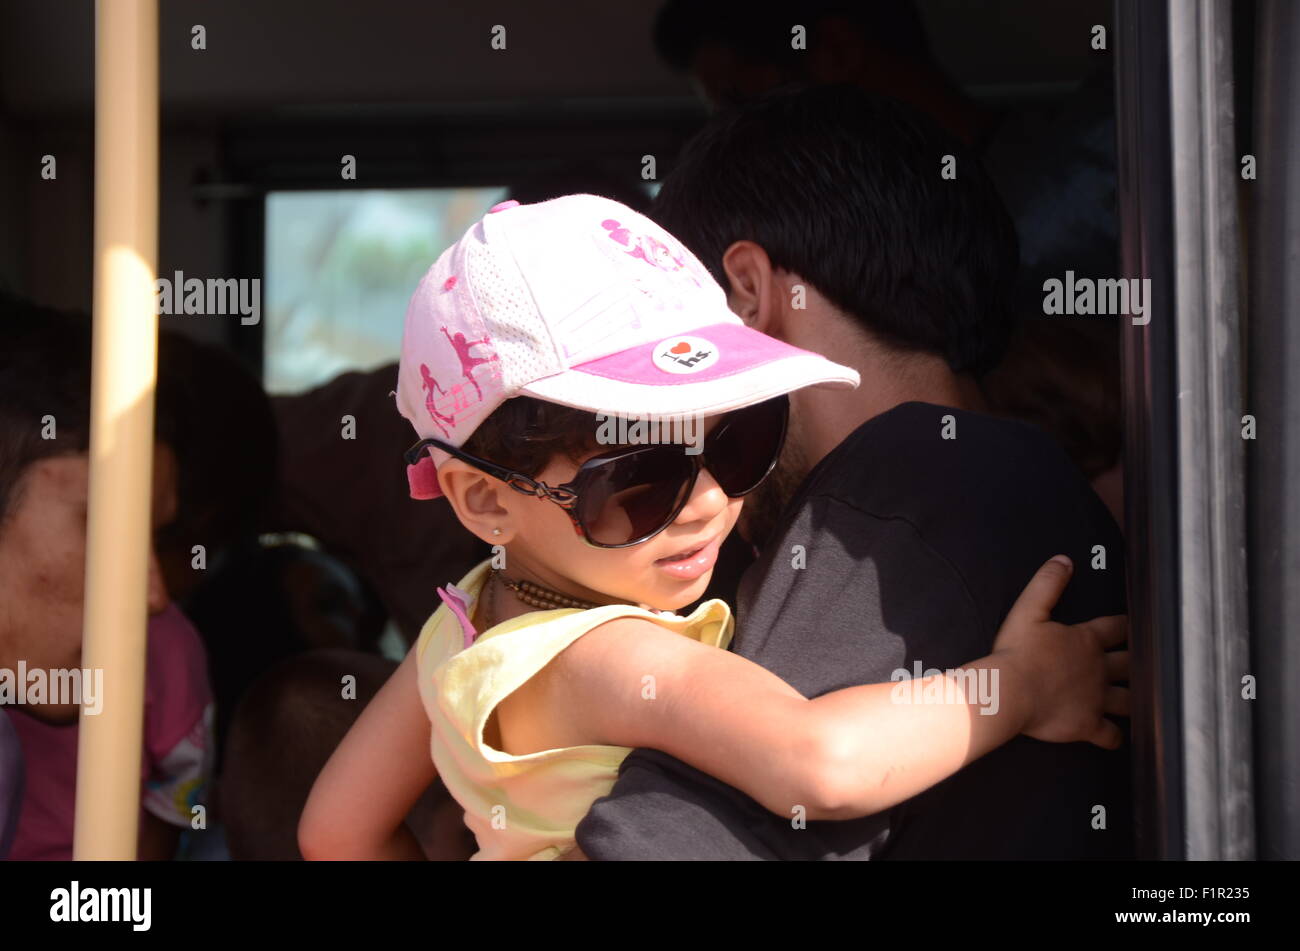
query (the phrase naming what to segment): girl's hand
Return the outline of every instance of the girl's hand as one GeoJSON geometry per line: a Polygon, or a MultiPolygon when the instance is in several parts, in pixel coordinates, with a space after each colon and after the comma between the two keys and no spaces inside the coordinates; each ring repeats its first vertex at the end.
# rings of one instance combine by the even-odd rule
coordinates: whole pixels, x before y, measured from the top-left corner
{"type": "Polygon", "coordinates": [[[1049,615],[1072,576],[1072,564],[1066,556],[1059,554],[1039,569],[1010,610],[993,645],[993,655],[1019,669],[1015,689],[1027,689],[1027,720],[1021,732],[1037,739],[1052,742],[1090,742],[1107,749],[1117,749],[1123,736],[1117,725],[1102,714],[1129,715],[1129,690],[1112,684],[1116,681],[1128,681],[1128,651],[1106,651],[1127,641],[1127,616],[1101,617],[1072,626],[1051,622],[1049,615]]]}

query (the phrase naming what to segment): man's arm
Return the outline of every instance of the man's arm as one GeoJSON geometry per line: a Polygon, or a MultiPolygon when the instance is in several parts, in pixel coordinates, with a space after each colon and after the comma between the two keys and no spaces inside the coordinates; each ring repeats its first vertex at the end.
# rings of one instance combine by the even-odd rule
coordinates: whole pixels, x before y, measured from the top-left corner
{"type": "MultiPolygon", "coordinates": [[[[818,696],[841,687],[887,681],[908,655],[938,659],[940,642],[945,655],[970,651],[982,641],[973,601],[954,571],[925,545],[911,526],[898,520],[881,520],[829,500],[812,499],[754,568],[758,583],[747,587],[756,593],[741,616],[736,652],[767,667],[806,696],[818,696]],[[795,543],[806,547],[806,567],[795,568],[788,554],[795,543]]],[[[891,817],[904,807],[849,822],[814,822],[801,815],[774,816],[745,795],[661,752],[638,749],[625,760],[613,791],[596,802],[576,831],[579,846],[592,860],[805,860],[847,856],[873,858],[888,840],[891,817]]]]}

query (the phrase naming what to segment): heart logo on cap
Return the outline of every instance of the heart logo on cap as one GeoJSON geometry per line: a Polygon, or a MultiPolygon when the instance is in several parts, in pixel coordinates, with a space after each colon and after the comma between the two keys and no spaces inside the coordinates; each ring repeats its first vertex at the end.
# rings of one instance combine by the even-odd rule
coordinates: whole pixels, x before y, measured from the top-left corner
{"type": "Polygon", "coordinates": [[[650,351],[650,359],[660,370],[675,374],[693,374],[713,366],[719,360],[719,349],[711,342],[700,337],[688,336],[686,337],[670,338],[661,342],[650,351]]]}

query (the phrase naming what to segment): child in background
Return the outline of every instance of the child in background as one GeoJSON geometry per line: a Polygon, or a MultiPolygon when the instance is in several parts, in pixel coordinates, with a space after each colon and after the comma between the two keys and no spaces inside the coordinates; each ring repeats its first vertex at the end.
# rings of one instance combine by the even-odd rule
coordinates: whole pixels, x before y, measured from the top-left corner
{"type": "MultiPolygon", "coordinates": [[[[198,632],[175,605],[169,603],[159,615],[149,618],[147,667],[144,688],[144,744],[140,775],[140,859],[173,859],[181,831],[191,828],[194,804],[204,804],[209,772],[213,709],[203,662],[203,647],[198,632]]],[[[27,764],[27,787],[10,860],[65,861],[73,858],[73,830],[77,797],[77,745],[80,729],[77,721],[47,722],[25,711],[12,712],[27,764]]]]}
{"type": "MultiPolygon", "coordinates": [[[[81,667],[86,526],[89,486],[89,406],[90,334],[86,319],[36,308],[0,294],[0,606],[0,669],[58,671],[81,667]]],[[[145,712],[141,779],[140,858],[171,859],[182,829],[191,828],[191,805],[201,801],[208,773],[212,708],[203,647],[196,631],[170,600],[155,553],[150,550],[145,712]]],[[[9,858],[16,860],[64,860],[72,858],[79,708],[75,703],[30,703],[2,711],[20,740],[25,768],[25,790],[9,858]]],[[[171,520],[176,508],[175,455],[160,442],[154,457],[153,514],[155,529],[171,520]]],[[[104,678],[102,703],[112,703],[112,682],[104,678]]]]}
{"type": "MultiPolygon", "coordinates": [[[[213,708],[207,684],[202,645],[197,632],[175,605],[169,602],[148,622],[144,741],[141,770],[140,860],[162,860],[174,858],[182,830],[191,828],[193,805],[208,803],[205,796],[209,770],[213,708]]],[[[21,741],[26,763],[26,788],[11,855],[12,860],[64,861],[72,859],[79,728],[77,719],[50,721],[26,710],[14,710],[11,717],[21,741]]]]}
{"type": "Polygon", "coordinates": [[[571,196],[535,205],[496,208],[442,256],[418,286],[407,314],[398,387],[398,407],[422,437],[407,455],[413,496],[445,495],[464,527],[494,547],[494,557],[439,593],[443,600],[403,664],[365,711],[318,778],[300,824],[300,845],[307,858],[419,858],[420,852],[401,818],[438,775],[463,807],[483,858],[555,859],[572,849],[576,824],[612,784],[630,747],[658,748],[743,791],[778,815],[828,820],[872,814],[912,797],[1022,731],[1043,740],[1118,745],[1119,729],[1101,714],[1125,712],[1124,654],[1103,652],[1124,640],[1123,619],[1104,619],[1068,628],[1046,619],[1068,576],[1068,562],[1045,565],[1012,609],[989,657],[899,691],[899,684],[858,685],[810,700],[764,669],[727,651],[733,624],[727,604],[709,600],[685,618],[673,612],[699,599],[745,496],[773,469],[784,439],[787,393],[811,385],[857,385],[855,372],[750,330],[727,309],[723,293],[695,258],[652,222],[615,202],[590,196],[571,196]],[[646,444],[626,429],[628,444],[608,445],[609,419],[650,415],[661,423],[704,419],[702,442],[646,444]],[[969,690],[976,682],[993,685],[993,703],[969,690]],[[946,702],[905,702],[937,692],[946,702]]]}

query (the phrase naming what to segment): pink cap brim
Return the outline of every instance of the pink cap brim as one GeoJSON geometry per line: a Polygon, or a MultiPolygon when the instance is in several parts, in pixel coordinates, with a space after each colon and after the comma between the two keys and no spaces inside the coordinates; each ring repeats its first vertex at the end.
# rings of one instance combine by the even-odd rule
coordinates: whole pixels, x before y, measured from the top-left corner
{"type": "MultiPolygon", "coordinates": [[[[577,366],[521,387],[520,393],[566,406],[616,416],[719,414],[757,403],[809,386],[855,387],[860,382],[857,372],[823,357],[782,342],[736,322],[715,324],[691,330],[686,336],[705,339],[717,349],[718,359],[694,373],[670,373],[657,366],[653,357],[663,342],[639,345],[577,366]]],[[[434,459],[426,455],[415,466],[407,466],[411,498],[428,499],[443,496],[434,459]]]]}
{"type": "Polygon", "coordinates": [[[859,384],[857,372],[811,352],[787,344],[738,323],[719,323],[693,330],[686,336],[704,338],[718,349],[717,360],[695,373],[669,373],[657,366],[653,358],[658,344],[645,344],[588,362],[522,387],[522,393],[592,412],[616,415],[675,414],[716,414],[748,406],[808,386],[823,384],[850,388],[859,384]]]}

